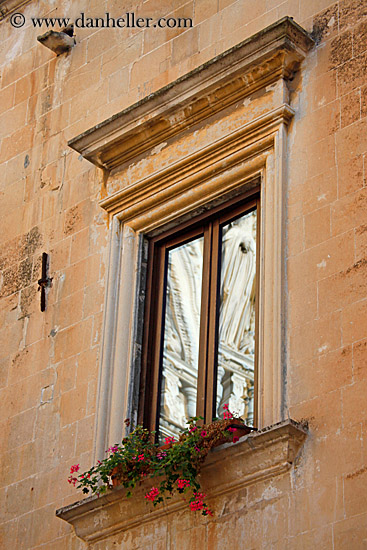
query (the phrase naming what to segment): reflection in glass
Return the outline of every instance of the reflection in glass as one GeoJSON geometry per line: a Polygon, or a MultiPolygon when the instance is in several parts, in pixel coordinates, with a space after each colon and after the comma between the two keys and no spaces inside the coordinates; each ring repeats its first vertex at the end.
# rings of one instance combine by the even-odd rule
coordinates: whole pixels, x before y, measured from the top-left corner
{"type": "Polygon", "coordinates": [[[196,415],[199,341],[201,296],[203,261],[203,246],[204,238],[201,237],[168,251],[165,318],[163,352],[161,397],[159,423],[159,437],[161,441],[168,436],[174,436],[184,429],[188,418],[196,415]]]}
{"type": "Polygon", "coordinates": [[[253,421],[254,371],[255,340],[256,254],[256,211],[253,211],[227,224],[222,227],[221,277],[220,288],[220,304],[218,342],[217,393],[217,405],[216,416],[223,416],[223,404],[229,403],[229,410],[236,412],[251,425],[253,421]]]}

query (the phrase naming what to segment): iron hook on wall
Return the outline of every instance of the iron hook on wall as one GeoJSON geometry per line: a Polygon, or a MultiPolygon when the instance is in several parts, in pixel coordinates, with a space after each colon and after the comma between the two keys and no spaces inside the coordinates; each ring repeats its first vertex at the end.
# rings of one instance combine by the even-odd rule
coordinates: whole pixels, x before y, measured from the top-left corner
{"type": "Polygon", "coordinates": [[[38,281],[39,288],[37,289],[41,291],[40,306],[43,313],[46,308],[46,288],[50,287],[52,282],[52,278],[48,277],[48,254],[43,251],[42,258],[42,273],[41,277],[38,281]]]}

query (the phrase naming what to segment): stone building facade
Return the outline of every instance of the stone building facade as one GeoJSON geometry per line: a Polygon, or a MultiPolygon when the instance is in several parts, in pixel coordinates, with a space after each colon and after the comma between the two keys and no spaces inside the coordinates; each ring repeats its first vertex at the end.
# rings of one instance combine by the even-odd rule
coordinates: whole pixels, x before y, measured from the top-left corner
{"type": "MultiPolygon", "coordinates": [[[[359,550],[367,547],[367,224],[366,164],[367,140],[367,4],[362,0],[99,0],[0,0],[0,94],[0,270],[1,548],[62,550],[143,549],[306,549],[359,550]],[[124,418],[151,421],[159,404],[146,398],[142,413],[142,388],[156,380],[149,370],[150,338],[156,312],[151,307],[155,266],[149,253],[168,233],[175,238],[196,227],[195,219],[211,220],[228,211],[228,207],[258,214],[231,224],[237,277],[223,280],[223,310],[230,311],[223,327],[216,394],[203,399],[236,404],[259,431],[211,454],[200,477],[215,516],[208,518],[188,512],[178,499],[159,510],[144,503],[144,485],[129,501],[121,488],[87,500],[66,482],[72,463],[86,470],[124,435],[124,418]],[[248,286],[247,302],[239,307],[236,296],[248,286]],[[38,42],[37,36],[53,32],[38,42]]],[[[201,245],[188,251],[189,265],[167,288],[170,320],[162,399],[162,432],[170,434],[199,401],[192,348],[210,348],[210,335],[188,336],[199,310],[193,301],[189,316],[179,315],[180,296],[196,285],[201,245]]],[[[209,297],[208,315],[216,319],[209,297]]]]}

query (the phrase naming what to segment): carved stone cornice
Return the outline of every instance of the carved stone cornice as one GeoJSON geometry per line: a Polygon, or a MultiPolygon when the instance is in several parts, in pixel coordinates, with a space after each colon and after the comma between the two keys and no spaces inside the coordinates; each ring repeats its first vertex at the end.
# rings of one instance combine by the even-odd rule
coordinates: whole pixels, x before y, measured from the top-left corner
{"type": "Polygon", "coordinates": [[[1,21],[11,14],[25,5],[31,2],[31,0],[0,0],[0,21],[1,21]]]}
{"type": "MultiPolygon", "coordinates": [[[[233,185],[237,186],[239,181],[245,178],[250,169],[253,173],[253,163],[241,164],[245,160],[255,156],[260,171],[264,164],[264,157],[263,153],[273,147],[274,134],[281,123],[288,124],[295,112],[288,104],[284,104],[255,119],[236,130],[218,139],[213,143],[151,174],[100,200],[99,205],[111,214],[117,213],[120,220],[126,221],[134,217],[138,212],[140,217],[144,210],[149,211],[153,222],[152,205],[156,206],[166,201],[167,196],[180,194],[184,191],[201,192],[205,202],[206,192],[202,185],[209,180],[215,185],[215,178],[222,178],[218,185],[218,192],[222,192],[224,185],[224,178],[228,177],[233,180],[233,185]],[[237,170],[236,179],[229,173],[232,168],[237,170]],[[200,189],[193,190],[198,187],[198,183],[202,184],[200,189]]],[[[130,225],[135,229],[140,229],[138,219],[130,225]]]]}
{"type": "Polygon", "coordinates": [[[69,141],[70,146],[96,165],[110,171],[133,159],[190,127],[206,119],[259,89],[269,85],[280,79],[289,79],[302,61],[313,43],[309,35],[291,19],[287,17],[282,19],[172,83],[69,141]]]}
{"type": "MultiPolygon", "coordinates": [[[[207,494],[213,497],[237,491],[244,487],[284,473],[290,469],[300,451],[307,434],[306,430],[299,424],[288,420],[242,438],[237,445],[226,444],[211,453],[202,469],[201,482],[207,494]]],[[[144,495],[150,487],[146,481],[129,499],[125,497],[125,488],[116,488],[100,498],[93,496],[57,510],[56,515],[74,526],[77,536],[90,543],[100,541],[118,532],[122,532],[148,522],[154,521],[163,516],[182,510],[188,505],[177,497],[169,501],[166,505],[155,508],[149,507],[144,499],[144,495]]]]}

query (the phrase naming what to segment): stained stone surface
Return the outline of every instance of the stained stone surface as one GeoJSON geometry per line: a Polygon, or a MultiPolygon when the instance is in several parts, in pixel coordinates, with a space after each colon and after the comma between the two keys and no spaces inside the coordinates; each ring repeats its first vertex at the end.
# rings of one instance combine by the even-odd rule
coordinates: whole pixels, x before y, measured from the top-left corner
{"type": "MultiPolygon", "coordinates": [[[[112,0],[37,1],[0,0],[0,96],[0,419],[1,425],[0,458],[0,547],[33,550],[85,550],[87,546],[55,512],[81,498],[66,481],[73,463],[86,471],[95,459],[100,424],[115,414],[121,432],[131,386],[124,376],[140,345],[126,339],[113,344],[136,320],[124,321],[136,293],[131,279],[105,303],[109,288],[126,273],[127,264],[110,258],[130,253],[131,233],[125,231],[122,241],[111,217],[118,209],[129,221],[137,215],[131,203],[131,186],[139,184],[139,192],[147,202],[145,185],[152,189],[151,205],[136,220],[136,230],[155,212],[148,231],[156,231],[157,217],[172,225],[174,205],[168,213],[164,207],[164,194],[171,186],[172,166],[176,163],[175,198],[186,192],[179,215],[188,218],[193,198],[204,209],[206,186],[214,185],[218,197],[228,174],[241,183],[254,171],[263,178],[264,199],[269,198],[269,181],[282,181],[273,198],[282,200],[282,243],[268,234],[261,261],[280,262],[282,316],[276,341],[281,351],[282,394],[273,406],[286,418],[308,422],[310,432],[298,456],[283,474],[232,487],[213,497],[215,519],[199,518],[182,509],[114,534],[93,545],[93,550],[234,549],[240,548],[292,550],[305,549],[361,550],[367,541],[366,463],[367,389],[367,228],[366,155],[367,151],[366,4],[363,0],[217,0],[129,0],[123,3],[112,0]],[[114,163],[100,142],[110,173],[104,172],[67,145],[69,141],[153,94],[286,16],[292,17],[316,42],[295,70],[245,95],[255,79],[280,64],[273,58],[259,71],[252,65],[247,82],[231,81],[231,92],[240,94],[221,111],[221,96],[198,81],[198,104],[190,96],[190,109],[163,118],[164,127],[154,126],[154,145],[149,148],[152,126],[148,116],[137,129],[133,119],[128,141],[118,144],[124,164],[114,163]],[[34,29],[31,17],[65,17],[119,15],[121,11],[154,17],[193,17],[193,28],[150,29],[77,29],[75,46],[69,54],[56,56],[35,39],[48,29],[34,29]],[[102,419],[99,409],[105,395],[101,375],[110,381],[116,373],[104,352],[108,346],[120,357],[120,377],[102,419]],[[52,284],[46,295],[46,312],[40,312],[41,253],[49,253],[52,284]],[[248,148],[247,158],[226,166],[228,141],[245,127],[240,150],[248,148]],[[261,119],[266,136],[261,135],[261,161],[247,140],[261,119]],[[281,165],[273,163],[274,138],[279,149],[282,134],[286,142],[281,165]],[[203,186],[199,199],[186,175],[194,169],[203,186]],[[10,14],[23,13],[27,22],[21,29],[10,26],[10,14]],[[124,303],[115,326],[108,315],[122,296],[124,303]],[[209,148],[228,136],[220,151],[209,148]],[[204,109],[207,117],[200,119],[198,109],[204,109]]],[[[226,351],[236,357],[252,347],[245,336],[253,331],[250,311],[239,341],[225,331],[226,351]]],[[[242,397],[245,372],[236,372],[222,393],[242,397]]],[[[228,469],[242,477],[244,464],[222,457],[220,475],[228,469]]],[[[260,308],[279,287],[274,278],[265,295],[257,294],[260,308]]],[[[268,204],[265,219],[260,212],[260,227],[278,212],[268,204]]],[[[269,415],[273,417],[270,388],[265,386],[269,415]]],[[[263,468],[271,467],[271,447],[268,460],[265,451],[263,468]]],[[[137,259],[132,252],[131,264],[137,271],[137,259]]],[[[110,519],[101,515],[99,529],[110,519]]],[[[252,353],[245,353],[248,367],[252,353]]]]}

